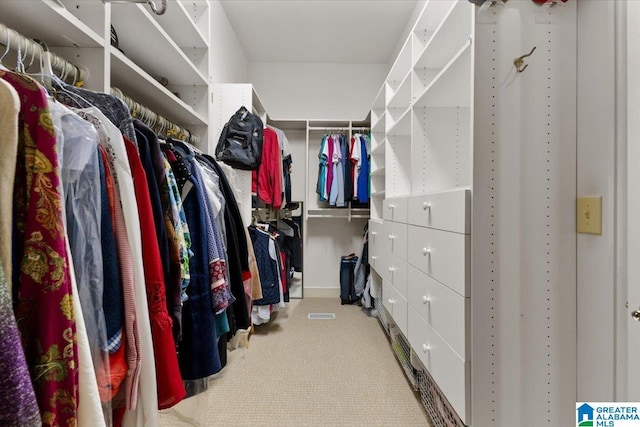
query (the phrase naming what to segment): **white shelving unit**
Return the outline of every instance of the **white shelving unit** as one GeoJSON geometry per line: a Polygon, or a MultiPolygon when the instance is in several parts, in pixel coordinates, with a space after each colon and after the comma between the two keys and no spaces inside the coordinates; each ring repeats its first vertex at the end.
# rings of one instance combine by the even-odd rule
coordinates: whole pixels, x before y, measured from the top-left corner
{"type": "Polygon", "coordinates": [[[210,96],[209,52],[210,22],[208,1],[199,0],[186,2],[181,0],[171,1],[163,16],[154,15],[146,5],[111,3],[106,4],[99,0],[39,0],[30,2],[7,1],[2,3],[0,21],[24,35],[44,41],[53,52],[86,70],[85,88],[108,93],[111,87],[118,87],[128,96],[180,126],[188,129],[201,138],[201,148],[208,148],[210,96]],[[110,29],[112,24],[116,31],[121,51],[110,45],[110,29]],[[159,81],[161,77],[167,79],[168,83],[165,87],[159,81]]]}
{"type": "Polygon", "coordinates": [[[466,1],[428,0],[372,106],[372,216],[369,224],[372,280],[382,287],[381,322],[408,343],[411,351],[400,360],[419,369],[439,391],[423,390],[423,400],[437,426],[505,426],[533,424],[568,425],[574,421],[576,370],[575,301],[568,297],[575,289],[575,238],[570,205],[575,196],[575,126],[561,126],[562,121],[575,122],[575,105],[565,100],[575,100],[576,74],[576,2],[553,8],[540,7],[531,2],[508,2],[503,5],[479,8],[466,1]],[[524,73],[517,73],[512,61],[534,47],[538,48],[524,73]]]}

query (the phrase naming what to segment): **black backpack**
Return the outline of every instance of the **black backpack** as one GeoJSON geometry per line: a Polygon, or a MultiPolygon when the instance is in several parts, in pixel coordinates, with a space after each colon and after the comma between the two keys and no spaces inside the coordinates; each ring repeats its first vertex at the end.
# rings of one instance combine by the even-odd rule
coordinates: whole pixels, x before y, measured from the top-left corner
{"type": "Polygon", "coordinates": [[[243,105],[230,119],[224,127],[219,140],[216,150],[216,158],[230,166],[237,169],[248,170],[256,170],[260,167],[263,141],[263,122],[259,117],[250,113],[243,105]]]}

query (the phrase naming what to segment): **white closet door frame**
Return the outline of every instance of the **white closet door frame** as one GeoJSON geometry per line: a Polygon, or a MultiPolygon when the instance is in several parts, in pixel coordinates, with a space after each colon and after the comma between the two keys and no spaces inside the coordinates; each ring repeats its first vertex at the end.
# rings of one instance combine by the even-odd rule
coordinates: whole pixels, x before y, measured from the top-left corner
{"type": "MultiPolygon", "coordinates": [[[[627,252],[626,265],[627,279],[620,288],[621,298],[626,298],[622,316],[617,316],[620,323],[618,333],[619,343],[618,350],[625,359],[617,365],[621,368],[617,376],[619,384],[617,400],[632,401],[640,401],[640,366],[636,363],[640,349],[640,322],[633,319],[632,313],[640,309],[640,265],[637,261],[640,257],[640,224],[635,220],[640,209],[640,142],[640,124],[638,120],[640,116],[640,82],[637,77],[640,72],[640,58],[637,54],[640,50],[640,29],[637,24],[640,20],[640,3],[632,1],[622,5],[617,24],[624,27],[624,10],[626,6],[626,52],[620,53],[627,56],[626,70],[628,78],[618,87],[618,93],[627,95],[627,123],[621,123],[627,126],[626,148],[623,143],[621,147],[622,156],[626,156],[627,165],[626,176],[626,197],[621,197],[626,202],[626,216],[618,233],[619,240],[626,245],[627,252]]],[[[623,63],[618,56],[618,64],[623,63]]],[[[625,206],[620,206],[624,212],[625,206]]]]}

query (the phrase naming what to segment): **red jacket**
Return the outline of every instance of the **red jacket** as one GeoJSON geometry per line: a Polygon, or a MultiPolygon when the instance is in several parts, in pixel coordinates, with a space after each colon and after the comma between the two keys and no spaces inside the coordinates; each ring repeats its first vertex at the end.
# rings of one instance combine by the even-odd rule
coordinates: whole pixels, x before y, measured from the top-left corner
{"type": "Polygon", "coordinates": [[[281,208],[283,200],[282,193],[282,178],[281,174],[282,164],[282,158],[277,135],[273,130],[265,127],[260,168],[256,171],[252,171],[252,192],[256,193],[261,200],[277,209],[281,208]]]}
{"type": "Polygon", "coordinates": [[[163,271],[155,228],[152,209],[146,176],[139,155],[135,146],[132,142],[125,138],[125,143],[134,183],[141,229],[143,260],[151,329],[156,367],[156,374],[159,409],[165,409],[175,405],[185,398],[186,394],[182,381],[172,330],[172,320],[168,313],[167,306],[163,271]]]}

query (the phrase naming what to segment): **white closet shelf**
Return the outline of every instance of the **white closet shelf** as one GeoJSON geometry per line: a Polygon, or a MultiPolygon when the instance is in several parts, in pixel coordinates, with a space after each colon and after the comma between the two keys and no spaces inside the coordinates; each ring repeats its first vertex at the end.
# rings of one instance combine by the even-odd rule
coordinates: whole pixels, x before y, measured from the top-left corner
{"type": "Polygon", "coordinates": [[[406,110],[393,125],[390,126],[388,130],[387,135],[391,135],[406,136],[410,135],[411,131],[411,109],[409,106],[406,110]]]}
{"type": "MultiPolygon", "coordinates": [[[[169,120],[179,125],[207,125],[207,118],[197,112],[189,105],[177,97],[115,48],[111,46],[111,82],[112,86],[120,88],[124,93],[140,103],[149,107],[169,120]]],[[[208,90],[204,86],[202,90],[208,90]]]]}
{"type": "Polygon", "coordinates": [[[472,18],[473,6],[467,2],[455,2],[453,6],[438,28],[435,33],[417,59],[414,68],[443,68],[447,63],[455,54],[463,44],[471,38],[470,31],[472,18]]]}
{"type": "Polygon", "coordinates": [[[409,70],[395,92],[391,96],[388,101],[387,108],[406,108],[410,104],[411,100],[411,82],[412,70],[409,70]]]}
{"type": "Polygon", "coordinates": [[[306,120],[294,120],[274,119],[268,118],[267,124],[275,127],[282,130],[306,130],[306,120]]]}
{"type": "Polygon", "coordinates": [[[384,85],[383,85],[376,96],[372,107],[372,111],[379,121],[384,113],[385,105],[385,89],[384,85]]]}
{"type": "Polygon", "coordinates": [[[414,58],[417,58],[429,42],[444,18],[454,5],[457,0],[441,0],[437,1],[431,1],[426,4],[413,29],[414,41],[413,46],[414,58]]]}
{"type": "Polygon", "coordinates": [[[8,27],[19,31],[26,36],[39,39],[45,41],[49,47],[79,47],[83,48],[102,47],[105,43],[103,38],[56,1],[51,0],[31,1],[38,4],[29,5],[29,12],[25,14],[24,1],[8,1],[0,0],[0,18],[8,27]]]}
{"type": "Polygon", "coordinates": [[[373,197],[382,197],[386,194],[386,190],[379,190],[381,191],[372,192],[371,195],[373,197]]]}
{"type": "MultiPolygon", "coordinates": [[[[196,23],[187,9],[182,0],[175,0],[169,5],[165,14],[161,15],[157,15],[153,14],[152,16],[167,32],[171,38],[175,41],[177,45],[183,48],[207,48],[209,44],[205,35],[201,32],[196,23]]],[[[201,14],[207,13],[208,5],[204,4],[205,9],[201,14]]]]}
{"type": "Polygon", "coordinates": [[[377,146],[373,148],[371,154],[376,155],[381,154],[379,155],[384,155],[385,152],[386,142],[385,140],[382,140],[377,146]]]}
{"type": "Polygon", "coordinates": [[[386,112],[382,112],[382,113],[379,117],[379,118],[376,122],[372,124],[371,133],[376,133],[380,132],[380,133],[384,134],[385,130],[384,128],[386,112]]]}
{"type": "Polygon", "coordinates": [[[146,6],[135,4],[119,4],[118,7],[112,7],[112,19],[113,25],[118,35],[119,46],[131,60],[151,74],[168,79],[170,85],[175,86],[202,85],[208,85],[208,80],[193,63],[147,10],[146,6]]]}
{"type": "Polygon", "coordinates": [[[471,48],[470,50],[471,40],[468,40],[458,52],[434,79],[431,83],[422,93],[417,96],[414,107],[453,107],[457,106],[466,107],[470,107],[471,97],[471,48]]]}
{"type": "Polygon", "coordinates": [[[411,38],[408,38],[405,43],[397,57],[388,75],[386,82],[393,87],[398,87],[398,85],[394,85],[393,82],[401,82],[405,77],[407,72],[411,67],[411,56],[412,52],[411,45],[411,38]]]}
{"type": "Polygon", "coordinates": [[[266,110],[260,98],[255,90],[256,89],[252,87],[252,101],[253,113],[257,115],[262,117],[266,114],[266,110]]]}
{"type": "Polygon", "coordinates": [[[381,166],[383,167],[378,168],[375,170],[371,172],[371,177],[379,176],[384,174],[385,170],[385,166],[381,166]]]}

